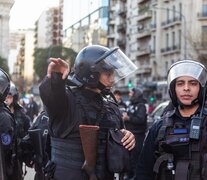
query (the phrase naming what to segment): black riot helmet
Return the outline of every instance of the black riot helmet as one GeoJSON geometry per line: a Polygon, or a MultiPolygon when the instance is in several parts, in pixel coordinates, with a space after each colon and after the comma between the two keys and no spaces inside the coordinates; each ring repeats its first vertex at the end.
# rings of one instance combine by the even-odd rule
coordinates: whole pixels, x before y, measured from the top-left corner
{"type": "Polygon", "coordinates": [[[74,67],[74,72],[69,75],[68,80],[77,86],[85,86],[93,88],[100,88],[100,84],[99,80],[101,71],[102,72],[114,72],[115,74],[115,80],[116,82],[121,79],[134,72],[137,68],[131,61],[118,47],[113,49],[110,49],[106,47],[98,45],[92,45],[84,48],[79,52],[75,60],[74,67]]]}
{"type": "Polygon", "coordinates": [[[203,102],[204,97],[205,99],[205,91],[207,79],[207,70],[204,65],[194,60],[181,60],[171,65],[171,66],[168,72],[168,89],[171,100],[174,106],[177,107],[179,104],[182,108],[182,106],[181,102],[179,102],[176,96],[175,89],[175,84],[176,78],[183,76],[188,76],[192,77],[197,80],[200,84],[200,90],[198,96],[191,104],[192,105],[198,103],[201,105],[203,102]]]}
{"type": "Polygon", "coordinates": [[[0,102],[4,102],[5,99],[8,94],[10,86],[10,80],[8,75],[5,71],[0,68],[0,102]]]}
{"type": "Polygon", "coordinates": [[[13,103],[17,103],[19,96],[18,90],[17,89],[14,83],[12,81],[10,84],[10,87],[8,95],[14,96],[13,97],[13,103]]]}

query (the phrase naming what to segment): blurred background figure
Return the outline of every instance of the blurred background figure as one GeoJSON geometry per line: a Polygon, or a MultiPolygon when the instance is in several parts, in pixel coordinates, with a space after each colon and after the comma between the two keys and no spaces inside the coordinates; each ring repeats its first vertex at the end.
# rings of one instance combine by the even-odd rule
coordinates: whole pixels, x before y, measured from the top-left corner
{"type": "Polygon", "coordinates": [[[121,92],[119,90],[115,90],[113,93],[116,99],[117,103],[119,106],[120,111],[123,113],[124,112],[126,112],[127,106],[125,102],[123,101],[121,92]]]}
{"type": "Polygon", "coordinates": [[[16,148],[17,152],[16,152],[18,160],[16,168],[15,168],[21,175],[23,178],[23,173],[22,169],[23,163],[21,159],[21,149],[19,146],[19,144],[24,136],[28,133],[28,128],[29,130],[31,120],[29,116],[26,115],[24,110],[22,106],[18,103],[19,95],[18,91],[15,85],[11,82],[10,83],[10,87],[8,95],[6,97],[5,102],[6,104],[9,108],[11,112],[14,116],[15,120],[15,126],[14,130],[17,144],[16,148]]]}
{"type": "Polygon", "coordinates": [[[140,154],[144,139],[147,128],[147,112],[146,105],[145,105],[147,102],[143,95],[142,91],[139,89],[134,88],[130,90],[129,95],[129,99],[130,103],[127,109],[127,112],[123,114],[123,119],[127,130],[129,130],[135,135],[136,143],[135,147],[131,152],[131,168],[130,172],[127,172],[124,179],[127,180],[132,180],[134,179],[136,175],[135,173],[139,155],[140,154]]]}
{"type": "Polygon", "coordinates": [[[32,93],[29,98],[29,102],[26,106],[26,113],[32,120],[32,122],[34,118],[37,117],[37,116],[39,112],[39,108],[35,100],[34,101],[34,96],[32,93]]]}

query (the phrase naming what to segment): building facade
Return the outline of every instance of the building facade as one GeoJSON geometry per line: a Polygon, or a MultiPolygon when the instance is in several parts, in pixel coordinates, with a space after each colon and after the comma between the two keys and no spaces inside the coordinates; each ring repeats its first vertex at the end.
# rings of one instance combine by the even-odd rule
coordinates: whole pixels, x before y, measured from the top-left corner
{"type": "Polygon", "coordinates": [[[10,11],[14,3],[14,0],[0,0],[0,56],[3,58],[8,59],[9,51],[9,23],[10,15],[9,17],[10,11]]]}

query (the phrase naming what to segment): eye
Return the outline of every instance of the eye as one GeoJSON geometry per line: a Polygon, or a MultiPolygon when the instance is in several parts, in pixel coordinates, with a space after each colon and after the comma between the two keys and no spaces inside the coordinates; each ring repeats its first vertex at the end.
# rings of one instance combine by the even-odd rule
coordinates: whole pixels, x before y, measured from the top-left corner
{"type": "Polygon", "coordinates": [[[197,86],[198,84],[198,82],[196,81],[192,81],[191,84],[193,86],[197,86]]]}
{"type": "Polygon", "coordinates": [[[176,86],[181,86],[185,83],[181,81],[177,81],[176,84],[176,86]]]}

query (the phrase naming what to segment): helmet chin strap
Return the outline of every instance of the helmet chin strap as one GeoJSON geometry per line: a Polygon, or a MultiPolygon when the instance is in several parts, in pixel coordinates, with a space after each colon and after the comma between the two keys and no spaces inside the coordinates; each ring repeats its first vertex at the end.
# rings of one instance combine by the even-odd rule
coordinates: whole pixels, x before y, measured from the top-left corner
{"type": "Polygon", "coordinates": [[[101,92],[106,89],[106,86],[100,82],[99,81],[97,87],[101,92]]]}
{"type": "Polygon", "coordinates": [[[183,107],[192,107],[199,102],[198,99],[199,98],[197,98],[193,100],[190,105],[185,105],[179,100],[177,100],[178,104],[182,110],[183,109],[185,108],[183,107]]]}

